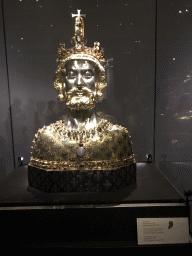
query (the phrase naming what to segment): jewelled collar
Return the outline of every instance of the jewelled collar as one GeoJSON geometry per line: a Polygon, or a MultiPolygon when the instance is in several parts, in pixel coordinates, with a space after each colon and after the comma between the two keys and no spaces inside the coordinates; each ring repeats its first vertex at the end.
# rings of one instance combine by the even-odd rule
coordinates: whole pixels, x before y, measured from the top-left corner
{"type": "Polygon", "coordinates": [[[67,129],[65,125],[64,126],[65,120],[62,120],[58,121],[54,124],[54,128],[56,131],[58,133],[65,138],[67,138],[70,140],[76,140],[77,144],[77,150],[76,152],[79,157],[80,157],[84,156],[85,152],[85,139],[91,139],[95,136],[97,135],[99,136],[101,132],[105,131],[111,127],[112,125],[111,123],[104,119],[101,119],[97,126],[93,127],[95,128],[79,130],[67,129]]]}

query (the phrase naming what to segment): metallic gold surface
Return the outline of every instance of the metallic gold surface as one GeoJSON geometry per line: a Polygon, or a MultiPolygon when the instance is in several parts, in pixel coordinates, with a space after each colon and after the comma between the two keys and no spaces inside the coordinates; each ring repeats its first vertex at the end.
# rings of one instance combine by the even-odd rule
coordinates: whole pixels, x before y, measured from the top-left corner
{"type": "Polygon", "coordinates": [[[33,142],[33,150],[30,165],[48,169],[66,169],[70,170],[82,168],[85,170],[90,170],[94,168],[106,169],[111,169],[116,167],[125,166],[135,162],[132,147],[131,137],[126,128],[117,125],[113,125],[106,120],[102,119],[94,129],[84,130],[69,130],[65,125],[65,121],[61,120],[49,126],[46,126],[38,131],[33,142]],[[84,153],[82,156],[77,153],[82,148],[84,153]]]}
{"type": "MultiPolygon", "coordinates": [[[[29,175],[32,186],[36,186],[36,176],[42,171],[42,183],[37,187],[42,187],[47,181],[43,181],[43,174],[52,173],[56,174],[57,178],[54,185],[59,182],[61,171],[67,175],[69,183],[73,183],[74,175],[76,175],[78,179],[82,180],[85,174],[94,182],[95,186],[100,186],[99,182],[100,178],[100,172],[105,173],[106,181],[103,181],[108,188],[108,177],[113,182],[114,177],[118,176],[124,185],[136,180],[136,168],[131,139],[131,137],[127,129],[121,126],[112,123],[107,120],[106,115],[100,112],[96,113],[94,108],[97,101],[102,99],[103,95],[103,91],[107,85],[105,69],[103,66],[104,62],[104,50],[99,48],[99,43],[95,42],[93,48],[85,48],[86,40],[84,37],[84,22],[79,9],[78,14],[71,16],[76,17],[75,26],[75,34],[72,40],[74,47],[66,50],[64,43],[60,44],[61,47],[57,50],[58,56],[58,67],[54,79],[54,86],[58,94],[58,99],[65,102],[69,109],[67,116],[62,120],[53,123],[38,130],[33,141],[32,154],[29,165],[29,175]],[[130,175],[133,168],[133,176],[130,175]],[[82,175],[78,173],[80,171],[82,175]]],[[[80,185],[87,187],[86,181],[80,185]]]]}

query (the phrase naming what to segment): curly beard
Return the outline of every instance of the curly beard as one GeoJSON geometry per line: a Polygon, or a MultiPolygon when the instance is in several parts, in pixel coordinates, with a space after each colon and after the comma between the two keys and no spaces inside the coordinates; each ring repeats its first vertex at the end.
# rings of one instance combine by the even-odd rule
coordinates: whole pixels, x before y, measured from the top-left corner
{"type": "Polygon", "coordinates": [[[84,89],[79,90],[75,88],[66,93],[67,98],[66,99],[66,105],[71,109],[76,110],[80,110],[87,109],[95,107],[96,101],[96,100],[94,96],[94,92],[87,88],[82,88],[84,89]]]}

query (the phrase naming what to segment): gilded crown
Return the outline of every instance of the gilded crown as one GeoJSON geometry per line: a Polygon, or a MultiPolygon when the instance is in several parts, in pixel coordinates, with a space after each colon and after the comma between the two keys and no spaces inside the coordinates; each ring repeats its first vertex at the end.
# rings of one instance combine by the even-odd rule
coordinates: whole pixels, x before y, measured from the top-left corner
{"type": "Polygon", "coordinates": [[[92,48],[90,47],[85,46],[87,42],[87,40],[84,36],[84,21],[82,17],[86,17],[86,15],[84,14],[80,14],[81,10],[77,10],[77,14],[72,14],[72,17],[75,17],[75,33],[73,37],[72,38],[71,43],[75,46],[73,47],[68,49],[65,47],[65,43],[60,43],[60,47],[57,50],[58,57],[57,62],[62,63],[74,58],[79,59],[77,58],[87,59],[91,60],[100,64],[103,65],[105,61],[104,56],[104,49],[100,47],[100,43],[96,41],[95,43],[94,41],[94,45],[92,48]]]}

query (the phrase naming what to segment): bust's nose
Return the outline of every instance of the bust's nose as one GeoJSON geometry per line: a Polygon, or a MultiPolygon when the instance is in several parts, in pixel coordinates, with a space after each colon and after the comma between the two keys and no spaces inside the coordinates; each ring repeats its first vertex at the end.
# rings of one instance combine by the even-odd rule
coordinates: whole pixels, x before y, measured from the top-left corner
{"type": "Polygon", "coordinates": [[[84,86],[83,83],[83,79],[81,74],[79,73],[77,77],[77,88],[80,89],[84,86]]]}

